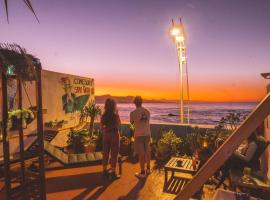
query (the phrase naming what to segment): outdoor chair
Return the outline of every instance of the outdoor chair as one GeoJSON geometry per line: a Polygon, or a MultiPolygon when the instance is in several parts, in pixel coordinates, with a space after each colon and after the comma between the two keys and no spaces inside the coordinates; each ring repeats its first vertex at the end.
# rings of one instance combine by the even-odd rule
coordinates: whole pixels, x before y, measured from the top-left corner
{"type": "MultiPolygon", "coordinates": [[[[260,158],[264,152],[267,148],[270,143],[270,141],[267,141],[262,137],[257,139],[257,148],[254,154],[250,160],[251,161],[245,162],[243,161],[244,164],[242,165],[241,166],[238,170],[243,171],[244,167],[248,167],[252,169],[252,171],[256,171],[260,170],[261,167],[260,162],[260,158]]],[[[225,189],[229,186],[223,182],[226,181],[224,180],[229,179],[230,179],[229,173],[230,175],[230,170],[235,170],[230,165],[230,159],[228,159],[228,160],[215,174],[213,178],[215,183],[216,183],[216,189],[223,185],[225,189]]]]}

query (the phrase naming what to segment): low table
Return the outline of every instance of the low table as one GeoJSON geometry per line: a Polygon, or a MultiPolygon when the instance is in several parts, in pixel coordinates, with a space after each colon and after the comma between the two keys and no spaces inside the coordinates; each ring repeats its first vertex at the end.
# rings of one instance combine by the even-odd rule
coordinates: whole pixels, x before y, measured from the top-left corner
{"type": "Polygon", "coordinates": [[[192,160],[192,159],[180,157],[172,157],[165,166],[164,168],[165,170],[165,177],[164,188],[167,188],[169,182],[175,178],[178,178],[188,180],[192,178],[192,174],[193,176],[197,171],[199,167],[200,163],[200,161],[198,161],[197,160],[196,165],[193,169],[192,160]],[[175,177],[175,172],[181,172],[182,174],[182,175],[175,177]],[[171,175],[170,179],[168,181],[168,172],[170,171],[172,172],[171,175]],[[181,166],[178,166],[179,161],[180,162],[182,163],[181,166]],[[187,176],[188,175],[190,176],[187,176]]]}

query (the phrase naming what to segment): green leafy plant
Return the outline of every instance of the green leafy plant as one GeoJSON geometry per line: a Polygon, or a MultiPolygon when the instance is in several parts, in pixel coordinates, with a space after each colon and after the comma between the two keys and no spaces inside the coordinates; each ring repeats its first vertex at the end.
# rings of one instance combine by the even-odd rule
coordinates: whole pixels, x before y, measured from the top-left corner
{"type": "Polygon", "coordinates": [[[77,130],[71,129],[69,133],[68,134],[68,139],[67,141],[68,145],[74,148],[76,152],[80,152],[78,153],[84,152],[83,148],[90,145],[95,146],[96,146],[97,140],[98,140],[98,136],[96,135],[90,135],[89,130],[85,129],[77,130]]]}
{"type": "Polygon", "coordinates": [[[183,142],[181,144],[181,150],[183,151],[179,152],[183,155],[185,155],[192,156],[194,151],[196,150],[200,147],[200,143],[201,135],[200,136],[201,130],[197,127],[193,127],[195,128],[192,128],[191,132],[187,133],[183,138],[183,142]]]}
{"type": "Polygon", "coordinates": [[[35,118],[35,115],[33,111],[29,109],[21,109],[23,110],[18,109],[17,110],[9,111],[8,114],[8,130],[15,129],[17,129],[19,125],[19,121],[21,118],[21,124],[22,128],[27,128],[27,124],[31,123],[35,118]]]}
{"type": "Polygon", "coordinates": [[[93,135],[94,123],[95,118],[100,115],[101,115],[101,108],[97,105],[96,104],[94,101],[92,101],[82,109],[80,116],[80,122],[88,122],[90,119],[89,130],[90,135],[93,135]]]}
{"type": "Polygon", "coordinates": [[[180,149],[179,146],[182,141],[183,140],[179,137],[177,137],[173,131],[174,130],[170,130],[168,131],[163,133],[162,137],[161,138],[157,143],[156,156],[158,160],[164,160],[162,161],[168,160],[171,156],[176,155],[178,155],[180,149]]]}

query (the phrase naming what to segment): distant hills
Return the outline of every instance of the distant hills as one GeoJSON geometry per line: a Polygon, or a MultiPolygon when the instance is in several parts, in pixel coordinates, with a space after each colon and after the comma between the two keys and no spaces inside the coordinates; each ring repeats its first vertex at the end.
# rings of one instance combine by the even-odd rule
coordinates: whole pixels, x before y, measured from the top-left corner
{"type": "MultiPolygon", "coordinates": [[[[106,100],[107,98],[111,98],[115,99],[117,103],[132,103],[132,102],[134,98],[134,96],[117,96],[105,95],[101,95],[99,96],[95,96],[95,99],[96,103],[101,104],[103,104],[106,100]]],[[[178,102],[175,100],[170,100],[162,99],[158,100],[154,99],[144,99],[144,102],[149,103],[159,103],[178,102]]]]}
{"type": "MultiPolygon", "coordinates": [[[[96,103],[101,104],[105,103],[105,102],[107,98],[111,98],[115,99],[117,103],[132,103],[134,96],[114,96],[107,94],[105,95],[96,95],[95,98],[96,103]]],[[[179,103],[180,100],[176,100],[160,99],[144,99],[144,102],[149,103],[179,103]]],[[[259,103],[257,102],[223,102],[205,101],[192,101],[192,100],[189,102],[194,103],[259,103]]]]}

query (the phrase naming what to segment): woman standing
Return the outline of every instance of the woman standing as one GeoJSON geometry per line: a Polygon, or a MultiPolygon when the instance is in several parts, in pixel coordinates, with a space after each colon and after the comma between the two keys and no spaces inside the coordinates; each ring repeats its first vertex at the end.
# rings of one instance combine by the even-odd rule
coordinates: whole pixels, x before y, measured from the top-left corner
{"type": "Polygon", "coordinates": [[[121,123],[120,118],[117,112],[116,106],[116,102],[112,99],[108,98],[105,103],[105,110],[101,118],[101,127],[103,131],[103,176],[108,177],[115,179],[120,178],[120,176],[116,174],[115,169],[116,171],[117,156],[118,158],[119,148],[119,128],[121,123]],[[110,162],[111,166],[110,172],[107,168],[108,163],[109,159],[109,154],[111,158],[110,162]]]}

